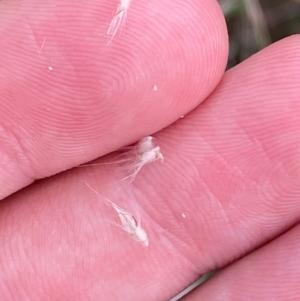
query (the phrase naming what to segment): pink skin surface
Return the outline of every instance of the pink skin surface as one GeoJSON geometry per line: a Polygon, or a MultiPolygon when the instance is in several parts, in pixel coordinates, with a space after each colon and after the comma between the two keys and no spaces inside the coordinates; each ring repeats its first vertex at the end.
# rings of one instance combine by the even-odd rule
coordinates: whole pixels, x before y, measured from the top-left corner
{"type": "MultiPolygon", "coordinates": [[[[225,25],[220,10],[214,1],[133,1],[124,27],[109,44],[106,31],[115,8],[111,1],[86,3],[48,1],[45,5],[32,1],[4,1],[0,2],[2,41],[7,47],[0,59],[1,143],[1,165],[0,178],[3,197],[16,192],[0,202],[0,300],[32,301],[167,300],[206,272],[229,265],[215,278],[186,298],[192,300],[297,300],[299,293],[297,278],[299,274],[299,227],[289,230],[299,222],[300,172],[300,84],[300,37],[294,36],[272,45],[225,74],[217,87],[224,70],[228,46],[225,25]],[[101,156],[153,132],[166,160],[145,166],[130,185],[119,180],[125,176],[124,164],[103,164],[81,168],[70,168],[101,156]],[[84,184],[84,180],[105,197],[136,216],[148,234],[149,246],[144,246],[122,231],[113,207],[84,184]],[[66,170],[71,169],[21,189],[35,180],[66,170]],[[175,122],[181,115],[186,116],[175,122]]],[[[116,154],[110,154],[95,161],[99,163],[116,160],[116,154]]]]}
{"type": "Polygon", "coordinates": [[[106,32],[119,2],[93,0],[88,3],[82,1],[52,0],[42,1],[38,0],[14,1],[2,0],[0,4],[1,22],[0,26],[1,44],[5,46],[0,58],[0,100],[1,104],[0,117],[1,160],[0,167],[1,199],[38,179],[43,178],[92,160],[157,131],[167,126],[196,107],[211,93],[223,74],[226,63],[228,45],[225,22],[216,1],[150,1],[143,0],[133,1],[128,12],[126,22],[113,39],[106,32]]]}
{"type": "Polygon", "coordinates": [[[245,301],[258,300],[298,300],[300,294],[299,281],[300,267],[299,260],[300,244],[299,239],[300,229],[298,224],[296,227],[260,249],[250,254],[226,268],[213,279],[202,286],[201,289],[196,290],[181,300],[184,301],[212,300],[218,301],[241,300],[245,301]]]}

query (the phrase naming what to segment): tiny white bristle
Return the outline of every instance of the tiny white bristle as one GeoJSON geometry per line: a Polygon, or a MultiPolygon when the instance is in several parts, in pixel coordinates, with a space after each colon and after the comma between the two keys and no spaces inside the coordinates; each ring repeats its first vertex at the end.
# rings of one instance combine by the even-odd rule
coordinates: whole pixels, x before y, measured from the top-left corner
{"type": "Polygon", "coordinates": [[[112,36],[112,38],[114,37],[120,28],[124,25],[126,18],[128,9],[130,5],[131,0],[120,0],[115,16],[113,18],[107,31],[107,34],[112,36]]]}
{"type": "Polygon", "coordinates": [[[38,51],[38,57],[40,55],[45,43],[46,39],[47,38],[44,38],[41,46],[39,50],[38,51]]]}

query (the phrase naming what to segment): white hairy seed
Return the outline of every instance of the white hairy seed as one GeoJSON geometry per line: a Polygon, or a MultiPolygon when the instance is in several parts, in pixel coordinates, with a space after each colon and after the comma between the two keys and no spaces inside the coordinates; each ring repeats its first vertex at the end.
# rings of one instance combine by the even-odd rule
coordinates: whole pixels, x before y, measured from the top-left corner
{"type": "Polygon", "coordinates": [[[155,161],[159,159],[162,161],[164,160],[162,153],[160,152],[160,148],[159,146],[155,146],[153,142],[153,137],[149,136],[144,138],[137,144],[136,157],[134,163],[133,163],[129,166],[130,174],[129,176],[124,179],[129,178],[131,183],[134,180],[137,174],[141,169],[143,166],[147,164],[155,161]]]}
{"type": "Polygon", "coordinates": [[[115,36],[117,32],[124,24],[127,14],[128,9],[130,5],[131,0],[120,0],[117,10],[117,11],[114,17],[111,22],[109,27],[107,31],[107,34],[112,36],[111,40],[114,36],[115,36]]]}
{"type": "Polygon", "coordinates": [[[111,205],[117,213],[119,218],[120,219],[123,230],[125,231],[132,237],[137,241],[144,245],[145,246],[149,246],[149,242],[147,234],[145,230],[141,227],[141,223],[136,220],[133,215],[121,208],[117,205],[111,201],[106,198],[101,196],[96,190],[92,188],[89,184],[85,182],[86,185],[102,199],[111,205]]]}
{"type": "Polygon", "coordinates": [[[124,168],[127,174],[128,175],[120,180],[129,179],[129,183],[133,181],[138,173],[142,168],[145,164],[151,163],[159,159],[159,160],[163,161],[164,159],[159,146],[155,146],[153,142],[154,139],[151,135],[140,140],[136,145],[123,148],[123,150],[127,150],[119,156],[117,156],[118,160],[112,162],[108,162],[91,164],[85,164],[78,167],[92,166],[112,164],[124,164],[124,168]]]}
{"type": "Polygon", "coordinates": [[[153,138],[151,135],[140,140],[137,146],[138,148],[138,153],[142,154],[150,151],[154,148],[153,139],[153,138]]]}
{"type": "Polygon", "coordinates": [[[133,215],[127,212],[114,204],[112,204],[113,207],[116,211],[117,212],[122,225],[123,229],[129,234],[136,240],[143,244],[144,246],[148,246],[149,245],[149,241],[147,235],[147,234],[143,228],[141,227],[140,223],[137,222],[133,215]]]}

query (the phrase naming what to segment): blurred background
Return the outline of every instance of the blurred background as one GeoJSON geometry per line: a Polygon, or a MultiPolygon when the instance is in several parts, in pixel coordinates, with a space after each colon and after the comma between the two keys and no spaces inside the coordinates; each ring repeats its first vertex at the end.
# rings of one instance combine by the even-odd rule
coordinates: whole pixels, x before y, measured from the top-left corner
{"type": "Polygon", "coordinates": [[[229,60],[227,68],[229,69],[271,43],[293,34],[300,33],[300,0],[218,0],[226,18],[229,33],[230,43],[230,49],[229,60]]]}

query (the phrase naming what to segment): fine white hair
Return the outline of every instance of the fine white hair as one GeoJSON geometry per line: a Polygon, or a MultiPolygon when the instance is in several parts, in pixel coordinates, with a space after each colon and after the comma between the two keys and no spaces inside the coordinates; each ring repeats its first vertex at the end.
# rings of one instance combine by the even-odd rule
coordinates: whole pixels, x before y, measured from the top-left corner
{"type": "Polygon", "coordinates": [[[131,0],[120,0],[115,16],[113,18],[107,31],[107,34],[112,36],[111,38],[112,40],[120,28],[124,25],[127,14],[128,9],[130,5],[131,0]]]}

